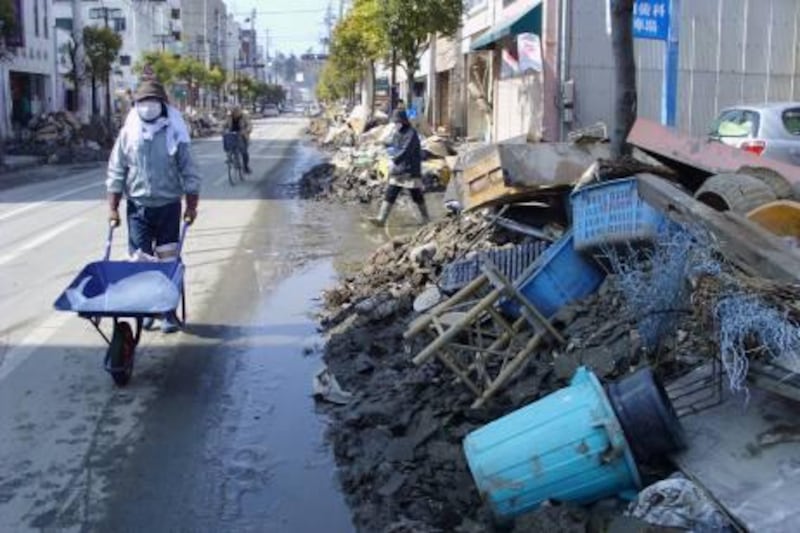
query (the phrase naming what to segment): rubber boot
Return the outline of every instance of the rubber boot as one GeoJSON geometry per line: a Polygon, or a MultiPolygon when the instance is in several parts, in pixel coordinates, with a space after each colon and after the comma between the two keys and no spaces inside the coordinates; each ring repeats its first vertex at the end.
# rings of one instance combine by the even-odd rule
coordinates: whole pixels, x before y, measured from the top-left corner
{"type": "Polygon", "coordinates": [[[369,221],[374,225],[380,227],[384,226],[388,218],[390,212],[393,206],[394,205],[384,200],[381,204],[378,216],[370,218],[369,221]]]}
{"type": "Polygon", "coordinates": [[[430,217],[427,208],[425,201],[416,204],[419,211],[420,219],[422,225],[427,225],[430,221],[430,217]]]}

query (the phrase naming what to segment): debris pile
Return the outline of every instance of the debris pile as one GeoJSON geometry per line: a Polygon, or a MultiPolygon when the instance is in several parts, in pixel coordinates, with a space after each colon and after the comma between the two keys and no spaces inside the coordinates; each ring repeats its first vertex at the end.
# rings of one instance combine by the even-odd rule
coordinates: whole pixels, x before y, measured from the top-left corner
{"type": "Polygon", "coordinates": [[[90,125],[82,125],[71,113],[62,111],[34,117],[20,133],[19,139],[7,142],[7,149],[9,154],[41,157],[43,162],[51,164],[80,163],[106,160],[116,135],[116,131],[109,128],[105,121],[96,118],[90,125]]]}
{"type": "MultiPolygon", "coordinates": [[[[371,117],[360,105],[347,114],[342,111],[330,110],[325,117],[317,118],[311,121],[307,131],[329,155],[331,166],[316,167],[304,175],[301,181],[301,193],[304,198],[341,202],[372,203],[382,197],[389,171],[389,157],[387,149],[395,132],[395,126],[390,124],[387,116],[378,112],[371,117]]],[[[426,191],[442,191],[450,180],[456,160],[457,147],[442,130],[435,134],[422,138],[423,159],[422,168],[423,183],[426,191]]]]}
{"type": "Polygon", "coordinates": [[[216,113],[198,111],[200,110],[187,109],[184,113],[184,118],[190,131],[191,138],[206,137],[221,134],[223,129],[225,116],[223,111],[216,113]]]}
{"type": "Polygon", "coordinates": [[[325,293],[326,312],[324,322],[328,325],[335,324],[354,312],[371,320],[381,320],[399,313],[409,313],[412,309],[412,300],[426,288],[437,281],[445,265],[479,250],[500,248],[528,241],[531,237],[512,233],[492,224],[490,220],[479,214],[451,217],[429,225],[412,235],[393,239],[379,248],[366,260],[364,268],[353,276],[341,280],[338,286],[325,293]]]}
{"type": "MultiPolygon", "coordinates": [[[[682,375],[712,359],[717,350],[709,338],[704,316],[709,312],[705,304],[676,310],[667,330],[661,332],[656,346],[649,345],[641,329],[650,327],[638,310],[639,301],[631,297],[631,276],[657,286],[671,281],[652,265],[652,259],[674,253],[679,233],[667,237],[647,256],[651,262],[645,265],[641,257],[618,257],[619,264],[595,294],[561,309],[552,321],[568,343],[560,349],[549,345],[540,350],[493,402],[479,409],[469,408],[474,396],[439,362],[416,367],[410,361],[419,344],[405,344],[402,335],[415,316],[411,301],[440,276],[443,266],[471,250],[518,242],[520,237],[497,229],[489,219],[476,214],[443,221],[410,237],[388,243],[370,257],[362,271],[325,294],[325,321],[330,336],[325,357],[328,368],[354,397],[345,408],[329,408],[336,422],[328,429],[341,470],[343,485],[361,530],[378,531],[399,520],[417,521],[439,531],[455,531],[470,524],[490,528],[491,519],[476,490],[465,490],[472,482],[460,445],[466,434],[563,386],[581,365],[590,366],[601,378],[614,380],[650,363],[663,377],[682,375]]],[[[684,264],[687,273],[707,263],[710,251],[696,245],[697,254],[684,264]]],[[[543,525],[553,518],[547,509],[526,516],[524,522],[543,525]]],[[[688,275],[679,282],[687,298],[701,298],[688,275]]],[[[603,509],[590,509],[581,515],[584,525],[603,509]]]]}
{"type": "MultiPolygon", "coordinates": [[[[716,213],[668,182],[679,178],[649,161],[626,160],[614,165],[600,158],[590,168],[555,177],[558,186],[592,186],[566,202],[558,195],[546,196],[554,179],[550,170],[572,160],[557,147],[516,152],[530,157],[505,163],[488,151],[462,161],[470,176],[459,181],[496,187],[488,194],[477,187],[473,204],[491,208],[464,212],[380,247],[359,271],[325,293],[322,320],[329,336],[324,355],[328,371],[347,394],[338,406],[327,406],[333,422],[328,431],[357,528],[364,531],[493,531],[495,518],[516,519],[516,531],[607,529],[608,524],[728,528],[727,518],[719,509],[719,494],[701,501],[703,476],[690,475],[696,486],[673,474],[682,465],[671,453],[698,443],[684,440],[678,412],[711,415],[717,405],[748,398],[749,374],[763,363],[777,363],[788,372],[800,366],[800,285],[786,283],[800,260],[777,239],[754,231],[757,244],[740,241],[746,219],[716,213]],[[472,474],[462,447],[466,436],[513,412],[565,386],[584,366],[616,395],[607,444],[593,450],[586,442],[565,454],[597,454],[603,469],[624,459],[649,483],[666,479],[641,492],[633,506],[605,492],[588,505],[539,505],[549,497],[563,501],[559,494],[546,494],[534,503],[515,505],[514,515],[498,516],[494,491],[513,501],[532,484],[542,491],[557,490],[526,471],[472,474]],[[556,243],[521,268],[524,273],[509,282],[489,264],[477,280],[446,296],[442,275],[470,254],[530,242],[552,242],[556,243]],[[643,372],[660,377],[626,398],[633,407],[658,404],[647,421],[621,407],[620,379],[629,384],[643,372]],[[657,428],[674,435],[670,448],[645,454],[643,442],[657,434],[657,428]],[[510,167],[528,190],[496,178],[510,167]],[[658,381],[685,387],[672,396],[658,381]],[[611,440],[614,430],[625,437],[620,450],[611,440]],[[779,282],[758,277],[768,270],[779,282]],[[613,180],[641,172],[637,179],[613,180]],[[523,172],[532,160],[540,166],[523,172]],[[573,228],[557,228],[568,219],[573,228]]],[[[312,185],[337,172],[336,164],[315,169],[308,195],[330,194],[330,185],[315,191],[312,185]]],[[[534,470],[543,468],[545,449],[530,452],[534,470]]],[[[766,389],[792,398],[787,381],[766,389]]],[[[496,442],[516,440],[502,423],[496,442]]],[[[506,256],[476,253],[482,260],[506,256]]],[[[519,431],[540,439],[528,427],[519,431]]],[[[740,443],[745,455],[749,441],[740,443]]]]}

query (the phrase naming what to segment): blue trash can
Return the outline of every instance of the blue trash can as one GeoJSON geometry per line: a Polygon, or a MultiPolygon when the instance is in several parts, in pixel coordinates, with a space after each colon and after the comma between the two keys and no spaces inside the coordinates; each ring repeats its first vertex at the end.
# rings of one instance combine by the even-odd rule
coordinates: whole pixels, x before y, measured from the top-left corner
{"type": "Polygon", "coordinates": [[[511,518],[537,508],[544,501],[551,500],[583,504],[638,489],[641,483],[633,455],[606,394],[595,375],[584,367],[577,370],[569,386],[472,432],[465,437],[463,447],[472,476],[481,494],[499,518],[511,518]]]}

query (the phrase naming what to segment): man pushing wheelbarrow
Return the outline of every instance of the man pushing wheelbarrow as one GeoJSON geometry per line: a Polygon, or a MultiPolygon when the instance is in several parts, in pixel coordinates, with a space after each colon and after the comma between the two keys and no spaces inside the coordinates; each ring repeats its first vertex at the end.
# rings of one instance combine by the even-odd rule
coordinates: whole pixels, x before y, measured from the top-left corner
{"type": "MultiPolygon", "coordinates": [[[[182,209],[181,200],[185,197],[184,221],[189,225],[196,219],[201,180],[191,154],[189,131],[179,111],[168,104],[167,92],[160,83],[146,73],[134,95],[134,105],[127,117],[112,150],[108,166],[107,188],[110,222],[113,228],[120,225],[119,206],[124,195],[126,202],[126,215],[128,230],[128,248],[132,258],[142,254],[166,261],[175,260],[178,253],[182,209]]],[[[161,330],[166,333],[173,333],[181,329],[174,312],[162,316],[161,330]]],[[[152,328],[154,320],[148,317],[143,324],[146,329],[152,328]]]]}

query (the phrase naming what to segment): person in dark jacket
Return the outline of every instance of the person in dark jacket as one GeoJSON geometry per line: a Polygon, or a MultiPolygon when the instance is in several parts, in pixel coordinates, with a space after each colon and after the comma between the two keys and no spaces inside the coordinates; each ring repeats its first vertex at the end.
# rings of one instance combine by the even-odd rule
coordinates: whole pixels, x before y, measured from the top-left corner
{"type": "Polygon", "coordinates": [[[411,125],[405,110],[396,110],[391,118],[398,128],[392,140],[390,151],[391,160],[389,176],[389,183],[378,216],[370,219],[373,224],[380,226],[384,225],[399,195],[404,189],[409,191],[411,197],[418,209],[422,223],[426,223],[430,220],[425,202],[421,177],[422,151],[419,137],[416,131],[411,125]]]}

